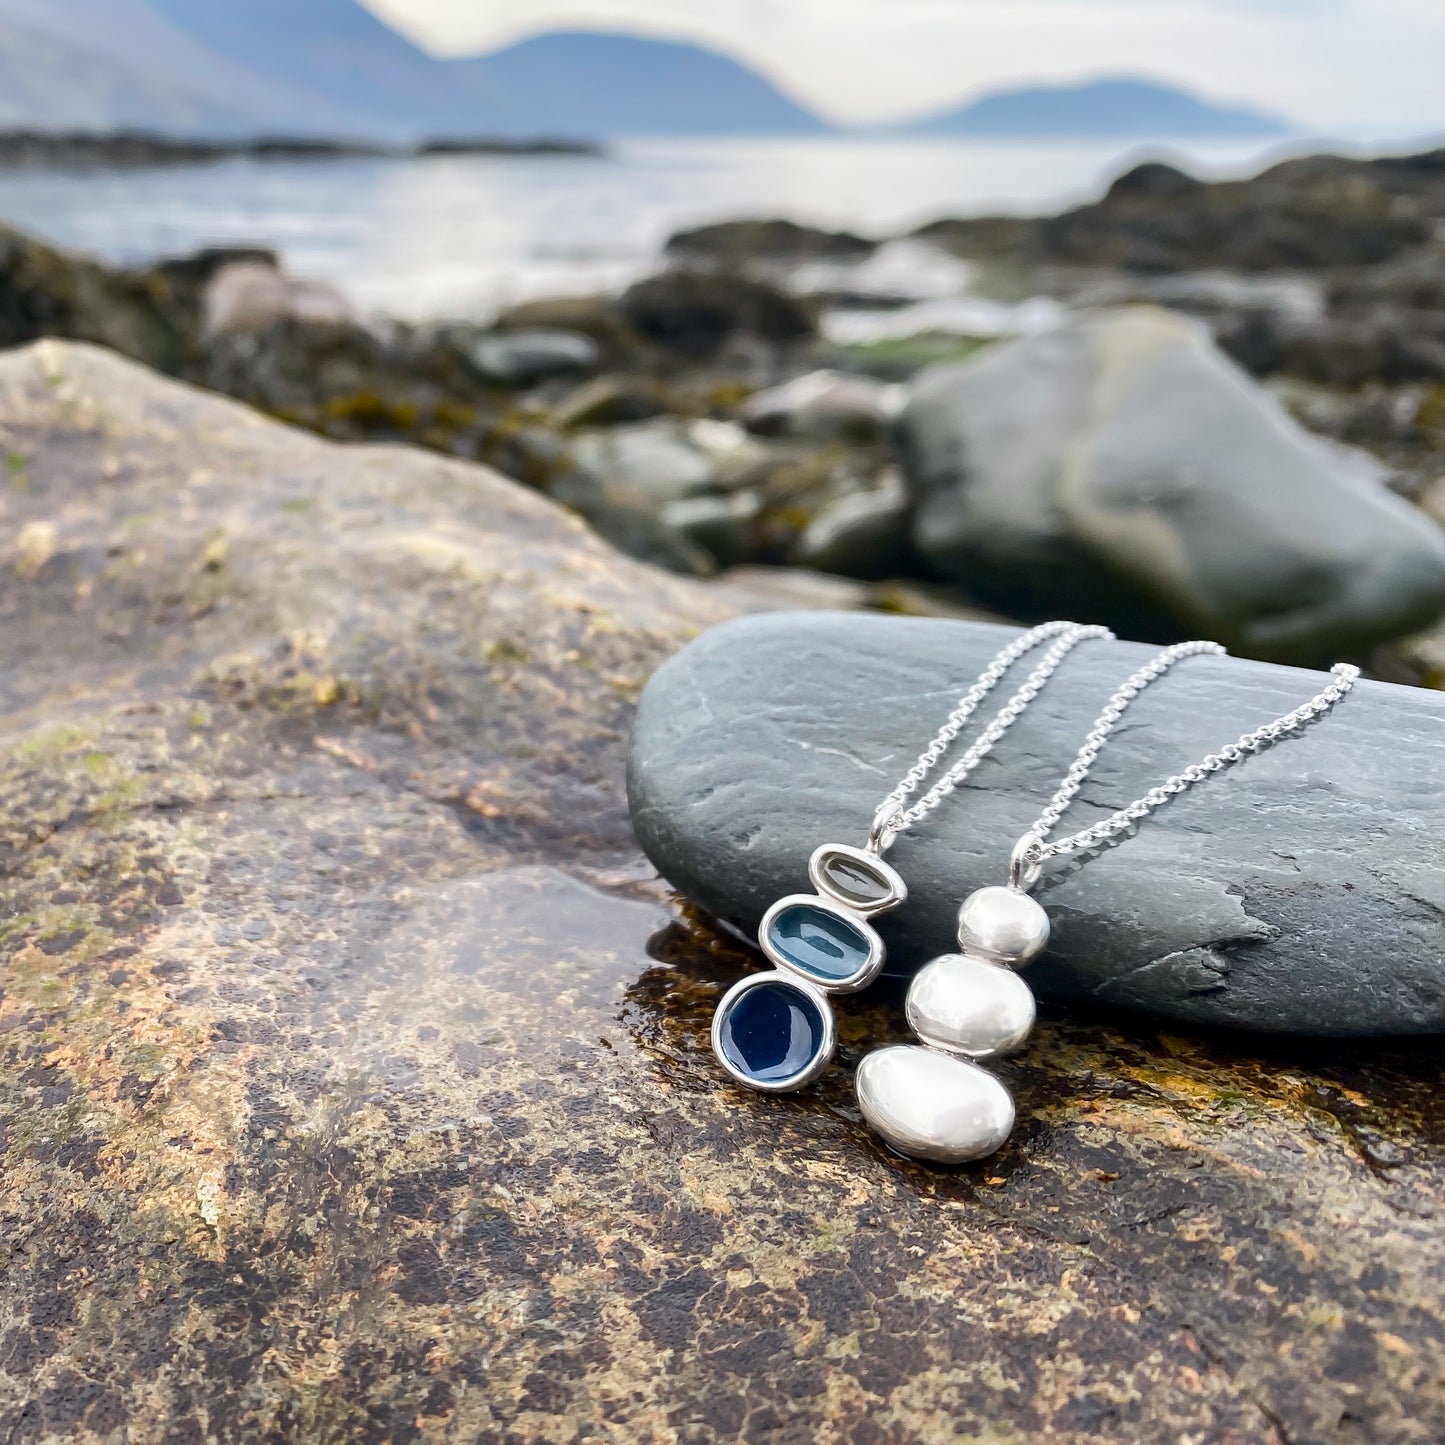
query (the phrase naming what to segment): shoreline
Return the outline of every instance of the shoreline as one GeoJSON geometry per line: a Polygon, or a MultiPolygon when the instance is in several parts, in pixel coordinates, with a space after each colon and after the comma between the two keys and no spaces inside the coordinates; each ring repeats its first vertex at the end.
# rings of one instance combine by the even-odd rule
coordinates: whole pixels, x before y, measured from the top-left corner
{"type": "Polygon", "coordinates": [[[120,170],[217,164],[232,159],[271,161],[373,159],[420,159],[435,156],[477,155],[504,158],[606,158],[608,150],[598,143],[565,138],[429,137],[409,146],[340,139],[281,136],[260,136],[234,140],[169,137],[142,131],[79,131],[51,132],[27,129],[0,130],[0,171],[101,169],[120,170]]]}

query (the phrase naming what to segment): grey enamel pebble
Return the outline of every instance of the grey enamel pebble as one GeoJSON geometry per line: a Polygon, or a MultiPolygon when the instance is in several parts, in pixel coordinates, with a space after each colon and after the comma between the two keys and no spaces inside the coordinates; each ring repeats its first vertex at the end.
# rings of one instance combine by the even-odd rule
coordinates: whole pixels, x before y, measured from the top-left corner
{"type": "MultiPolygon", "coordinates": [[[[1141,1010],[1165,1019],[1288,1033],[1344,1036],[1445,1032],[1445,695],[1367,681],[1325,720],[1172,803],[1116,848],[1051,865],[1036,894],[1053,922],[1049,947],[1025,972],[1040,997],[1141,1010]]],[[[750,932],[779,896],[808,889],[808,859],[821,843],[863,843],[875,809],[1013,628],[951,621],[817,613],[746,617],[708,632],[661,667],[642,695],[631,750],[629,788],[636,835],[661,874],[703,907],[750,932]]],[[[972,780],[887,854],[910,888],[909,903],[876,923],[887,944],[890,972],[957,950],[958,907],[973,889],[1004,882],[1011,845],[1040,812],[1110,691],[1154,650],[1137,644],[1091,642],[1082,646],[972,780]]],[[[1324,682],[1320,674],[1226,657],[1187,661],[1135,704],[1062,827],[1067,832],[1097,820],[1227,741],[1307,700],[1324,682]]]]}

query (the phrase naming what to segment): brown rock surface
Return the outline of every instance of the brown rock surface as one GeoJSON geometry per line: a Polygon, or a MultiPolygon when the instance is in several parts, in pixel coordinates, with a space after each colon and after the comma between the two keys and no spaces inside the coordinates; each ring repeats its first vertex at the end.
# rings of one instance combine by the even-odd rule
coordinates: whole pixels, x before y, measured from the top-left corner
{"type": "MultiPolygon", "coordinates": [[[[1445,1101],[1438,1047],[1283,1052],[1055,1017],[1011,1072],[1023,1124],[1006,1152],[981,1168],[935,1173],[887,1157],[859,1126],[842,1070],[814,1096],[779,1103],[720,1087],[706,1045],[710,1008],[743,960],[662,896],[631,844],[621,782],[629,710],[648,669],[723,610],[705,589],[616,557],[548,503],[484,471],[413,451],[335,448],[85,348],[46,343],[0,362],[0,906],[0,1439],[19,1441],[811,1441],[1431,1442],[1445,1437],[1445,1101]]],[[[898,999],[884,997],[845,1016],[844,1058],[901,1029],[898,999]]]]}

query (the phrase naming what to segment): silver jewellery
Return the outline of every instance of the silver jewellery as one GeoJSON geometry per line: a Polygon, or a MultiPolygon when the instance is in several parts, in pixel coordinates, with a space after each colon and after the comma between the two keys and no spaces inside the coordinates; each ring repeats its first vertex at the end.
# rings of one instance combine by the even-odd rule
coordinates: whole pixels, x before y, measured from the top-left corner
{"type": "Polygon", "coordinates": [[[808,872],[816,893],[784,896],[769,908],[759,928],[759,943],[775,969],[742,979],[720,1001],[712,1025],[712,1048],[723,1068],[738,1082],[763,1092],[782,1093],[803,1088],[824,1072],[836,1049],[836,1028],[829,995],[862,991],[877,977],[885,961],[885,945],[869,920],[906,902],[907,884],[881,857],[899,834],[926,816],[968,776],[1034,700],[1068,653],[1086,639],[1113,637],[1106,628],[1054,621],[1031,630],[1001,651],[962,698],[916,764],[879,808],[865,848],[827,843],[813,852],[808,872]],[[1029,676],[962,756],[918,803],[904,811],[901,806],[937,765],[970,718],[1018,660],[1048,643],[1049,647],[1029,676]]]}
{"type": "MultiPolygon", "coordinates": [[[[1032,992],[1015,972],[1045,948],[1051,931],[1047,913],[1030,895],[1049,860],[1093,849],[1126,833],[1156,810],[1212,776],[1294,734],[1325,715],[1353,689],[1361,671],[1346,663],[1332,669],[1335,681],[1308,702],[1183,770],[1100,822],[1054,842],[1049,837],[1085,781],[1113,729],[1137,696],[1184,658],[1226,651],[1212,642],[1187,642],[1166,649],[1130,677],[1110,698],[1050,802],[1012,850],[1007,885],[982,888],[969,896],[960,909],[958,935],[962,952],[936,958],[917,974],[907,994],[906,1017],[920,1044],[888,1046],[865,1057],[858,1069],[854,1086],[864,1118],[896,1152],[930,1161],[958,1163],[986,1157],[1004,1144],[1014,1125],[1014,1102],[1004,1085],[977,1063],[1017,1051],[1031,1032],[1036,1014],[1032,992]]],[[[937,802],[899,810],[905,792],[892,796],[893,812],[882,812],[874,833],[883,846],[937,802]]]]}

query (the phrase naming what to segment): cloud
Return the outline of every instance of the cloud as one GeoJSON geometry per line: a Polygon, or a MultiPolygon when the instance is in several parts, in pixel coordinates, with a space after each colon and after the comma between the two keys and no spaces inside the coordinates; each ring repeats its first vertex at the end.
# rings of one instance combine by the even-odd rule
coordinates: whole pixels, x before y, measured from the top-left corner
{"type": "Polygon", "coordinates": [[[691,0],[366,0],[380,13],[445,53],[476,52],[542,29],[582,25],[670,34],[724,47],[767,71],[802,99],[843,120],[876,120],[941,108],[984,89],[1031,80],[1060,80],[1100,74],[1146,74],[1188,85],[1212,96],[1279,111],[1320,132],[1445,130],[1445,93],[1438,82],[1439,60],[1445,53],[1445,7],[1436,0],[712,0],[704,7],[691,0]]]}

